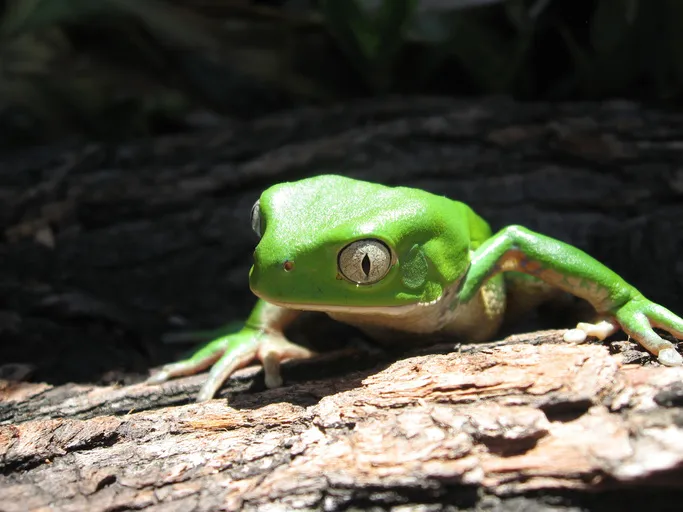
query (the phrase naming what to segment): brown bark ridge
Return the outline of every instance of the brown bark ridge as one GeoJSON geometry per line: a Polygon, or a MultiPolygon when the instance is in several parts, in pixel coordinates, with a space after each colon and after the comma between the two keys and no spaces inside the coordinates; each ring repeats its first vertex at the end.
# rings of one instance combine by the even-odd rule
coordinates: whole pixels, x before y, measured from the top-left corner
{"type": "Polygon", "coordinates": [[[201,375],[153,387],[139,383],[150,367],[180,356],[179,346],[159,343],[160,334],[172,329],[211,328],[246,313],[250,306],[246,281],[253,240],[247,214],[260,190],[271,183],[326,172],[420,187],[468,202],[497,228],[514,222],[576,244],[608,264],[653,299],[682,312],[682,268],[677,262],[683,230],[682,116],[622,102],[595,104],[519,104],[504,99],[390,98],[323,108],[300,109],[202,132],[118,145],[91,144],[41,148],[1,156],[0,165],[0,477],[0,510],[292,510],[394,509],[399,510],[576,510],[588,508],[679,510],[683,492],[683,369],[662,367],[628,341],[580,345],[562,344],[560,331],[541,331],[487,344],[440,347],[399,357],[351,348],[330,353],[315,360],[285,365],[285,387],[264,391],[260,369],[247,368],[231,379],[218,399],[205,404],[192,404],[201,375]]]}

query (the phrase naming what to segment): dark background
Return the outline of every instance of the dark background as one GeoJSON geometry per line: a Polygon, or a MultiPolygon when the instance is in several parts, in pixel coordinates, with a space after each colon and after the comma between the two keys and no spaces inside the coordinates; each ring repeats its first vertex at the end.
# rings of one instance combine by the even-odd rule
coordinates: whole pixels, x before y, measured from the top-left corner
{"type": "Polygon", "coordinates": [[[393,184],[406,183],[469,202],[497,228],[515,222],[577,244],[611,266],[656,300],[678,311],[683,305],[679,265],[681,132],[678,114],[683,82],[683,3],[678,0],[422,0],[251,1],[245,0],[17,0],[0,2],[0,363],[25,363],[32,379],[56,384],[73,381],[124,382],[141,379],[150,367],[176,358],[189,347],[159,343],[164,331],[215,327],[247,312],[253,303],[246,284],[253,239],[247,212],[262,189],[275,182],[325,172],[343,173],[393,184]]]}
{"type": "Polygon", "coordinates": [[[120,140],[207,127],[227,119],[246,119],[297,105],[323,105],[355,98],[391,94],[469,96],[504,94],[522,100],[595,100],[612,97],[628,98],[671,107],[680,103],[683,80],[683,5],[678,0],[353,0],[349,1],[263,0],[13,0],[1,1],[0,63],[0,144],[6,148],[57,140],[73,134],[88,140],[120,140]]]}

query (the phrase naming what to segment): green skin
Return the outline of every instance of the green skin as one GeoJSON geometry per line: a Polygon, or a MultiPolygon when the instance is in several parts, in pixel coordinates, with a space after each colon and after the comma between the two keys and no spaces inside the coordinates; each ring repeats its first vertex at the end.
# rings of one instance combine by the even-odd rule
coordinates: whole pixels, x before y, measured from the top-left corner
{"type": "Polygon", "coordinates": [[[589,301],[598,313],[597,323],[581,323],[565,333],[565,340],[581,342],[589,335],[603,339],[621,328],[666,365],[681,365],[683,360],[672,343],[661,338],[651,327],[661,328],[683,339],[683,320],[660,305],[651,302],[619,276],[577,248],[519,226],[509,226],[492,235],[489,226],[465,204],[417,189],[385,186],[339,176],[325,175],[277,185],[263,192],[252,213],[252,225],[261,238],[254,252],[254,264],[250,272],[250,289],[260,298],[241,330],[211,341],[188,359],[165,366],[147,381],[155,384],[177,376],[193,374],[212,367],[208,378],[199,394],[198,401],[211,399],[226,379],[239,368],[259,359],[263,365],[267,387],[282,385],[279,368],[281,360],[312,357],[312,352],[287,340],[283,332],[300,311],[320,311],[365,330],[370,336],[405,334],[419,337],[442,333],[478,342],[494,335],[507,308],[512,308],[518,296],[533,306],[552,296],[551,287],[568,292],[589,301]],[[347,248],[351,242],[366,241],[386,249],[384,260],[364,244],[360,249],[347,248]]]}

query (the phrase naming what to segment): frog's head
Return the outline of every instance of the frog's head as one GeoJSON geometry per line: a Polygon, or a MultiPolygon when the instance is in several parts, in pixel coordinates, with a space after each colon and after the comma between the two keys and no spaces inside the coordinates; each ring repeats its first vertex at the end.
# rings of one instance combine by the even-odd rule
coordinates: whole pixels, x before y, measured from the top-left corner
{"type": "Polygon", "coordinates": [[[333,175],[324,175],[295,182],[278,184],[266,190],[252,208],[252,226],[261,239],[254,253],[254,264],[250,273],[250,287],[256,295],[270,302],[298,309],[330,311],[392,306],[431,302],[439,298],[446,287],[457,282],[466,272],[469,262],[470,235],[466,208],[463,204],[416,189],[385,186],[333,175]]]}

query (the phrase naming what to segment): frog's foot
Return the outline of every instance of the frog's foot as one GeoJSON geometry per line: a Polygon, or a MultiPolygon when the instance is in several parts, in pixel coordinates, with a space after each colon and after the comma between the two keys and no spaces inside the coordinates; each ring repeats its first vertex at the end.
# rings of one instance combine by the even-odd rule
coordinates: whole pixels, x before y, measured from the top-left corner
{"type": "Polygon", "coordinates": [[[683,364],[683,357],[678,353],[674,344],[660,337],[652,328],[658,328],[663,329],[679,339],[683,339],[683,320],[665,308],[640,296],[629,301],[617,311],[615,317],[605,317],[594,324],[584,323],[579,323],[575,329],[567,330],[564,335],[565,341],[579,343],[584,342],[587,336],[594,336],[602,340],[621,329],[644,348],[657,357],[659,362],[667,366],[678,366],[683,364]]]}
{"type": "Polygon", "coordinates": [[[242,331],[212,341],[188,359],[164,366],[160,371],[148,379],[147,383],[160,383],[175,377],[199,373],[212,365],[210,372],[197,397],[198,402],[210,400],[226,380],[238,369],[248,365],[255,360],[260,360],[264,369],[266,386],[270,388],[282,386],[280,363],[285,360],[310,358],[314,355],[312,351],[290,342],[280,332],[267,332],[244,328],[242,331]]]}
{"type": "Polygon", "coordinates": [[[282,386],[282,378],[280,372],[280,362],[292,359],[304,359],[314,356],[313,352],[305,348],[290,342],[282,335],[278,333],[262,334],[260,336],[252,338],[252,343],[243,343],[235,347],[230,347],[212,368],[207,379],[197,397],[198,402],[205,401],[211,399],[228,377],[238,369],[247,365],[257,358],[263,364],[265,383],[266,387],[271,388],[282,386]]]}
{"type": "Polygon", "coordinates": [[[668,366],[679,366],[683,364],[683,357],[678,353],[674,344],[662,338],[654,331],[653,327],[665,330],[678,339],[683,339],[683,320],[667,309],[642,297],[630,301],[617,312],[617,317],[623,330],[647,350],[656,356],[661,364],[668,366]]]}
{"type": "Polygon", "coordinates": [[[609,318],[605,317],[594,323],[579,322],[575,329],[569,329],[565,332],[563,337],[565,341],[575,343],[584,343],[589,336],[598,338],[599,340],[603,340],[615,333],[621,328],[620,324],[613,318],[609,318]]]}

